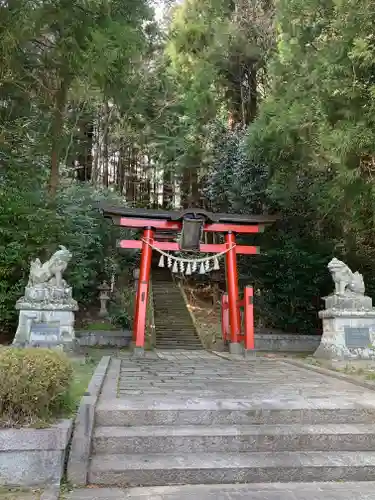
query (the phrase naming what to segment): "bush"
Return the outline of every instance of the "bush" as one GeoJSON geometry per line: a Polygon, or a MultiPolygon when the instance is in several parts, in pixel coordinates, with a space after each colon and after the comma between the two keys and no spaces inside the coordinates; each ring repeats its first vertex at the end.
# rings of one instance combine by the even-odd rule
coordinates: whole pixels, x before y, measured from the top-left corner
{"type": "Polygon", "coordinates": [[[116,299],[116,301],[110,304],[109,310],[111,323],[117,327],[125,330],[132,329],[134,319],[135,301],[136,294],[135,289],[131,288],[124,288],[116,299]]]}
{"type": "Polygon", "coordinates": [[[111,224],[101,214],[98,209],[98,203],[103,202],[110,204],[124,204],[123,199],[108,190],[96,190],[92,186],[66,185],[58,193],[55,206],[50,204],[43,188],[25,189],[23,185],[8,181],[3,186],[0,179],[0,194],[2,201],[0,205],[0,313],[2,334],[9,332],[10,339],[17,324],[18,314],[15,308],[15,303],[23,294],[29,276],[30,261],[38,257],[43,261],[50,258],[60,244],[64,245],[72,252],[73,257],[64,276],[73,290],[73,295],[81,307],[87,306],[98,295],[97,287],[103,279],[110,280],[112,272],[117,275],[132,261],[134,253],[127,252],[122,257],[116,248],[116,240],[126,237],[129,231],[111,224]]]}
{"type": "Polygon", "coordinates": [[[58,351],[45,349],[23,349],[8,347],[0,349],[0,420],[2,424],[8,426],[34,423],[40,420],[45,420],[58,415],[67,399],[73,378],[73,371],[71,363],[64,353],[58,351]]]}

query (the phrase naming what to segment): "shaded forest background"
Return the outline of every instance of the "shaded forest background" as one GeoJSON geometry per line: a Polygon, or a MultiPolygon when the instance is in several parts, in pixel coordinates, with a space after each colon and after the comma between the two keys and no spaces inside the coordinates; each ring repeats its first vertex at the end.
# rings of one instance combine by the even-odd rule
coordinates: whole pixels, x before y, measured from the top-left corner
{"type": "Polygon", "coordinates": [[[375,295],[374,189],[375,161],[375,6],[371,0],[187,0],[172,2],[156,6],[159,17],[155,20],[155,5],[144,0],[48,0],[44,1],[6,0],[0,3],[0,312],[1,329],[12,331],[16,319],[15,302],[23,293],[31,257],[44,258],[63,243],[75,254],[69,277],[78,301],[85,305],[97,294],[97,284],[126,262],[114,249],[118,230],[108,225],[98,213],[96,203],[104,200],[143,208],[200,206],[208,209],[244,213],[281,213],[282,219],[259,238],[263,254],[241,261],[241,278],[257,287],[257,320],[265,326],[309,334],[318,329],[317,311],[321,306],[320,298],[333,288],[325,265],[334,254],[364,274],[368,295],[375,295]]]}

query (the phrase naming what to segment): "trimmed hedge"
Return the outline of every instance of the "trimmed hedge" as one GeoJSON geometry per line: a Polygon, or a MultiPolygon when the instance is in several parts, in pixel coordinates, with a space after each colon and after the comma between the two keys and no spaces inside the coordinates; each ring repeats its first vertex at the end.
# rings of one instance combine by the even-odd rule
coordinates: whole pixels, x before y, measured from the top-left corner
{"type": "Polygon", "coordinates": [[[58,415],[65,403],[69,397],[69,392],[73,378],[73,367],[65,354],[59,351],[44,349],[25,349],[6,347],[0,350],[0,423],[4,426],[11,426],[25,424],[31,424],[40,420],[47,420],[58,415]]]}

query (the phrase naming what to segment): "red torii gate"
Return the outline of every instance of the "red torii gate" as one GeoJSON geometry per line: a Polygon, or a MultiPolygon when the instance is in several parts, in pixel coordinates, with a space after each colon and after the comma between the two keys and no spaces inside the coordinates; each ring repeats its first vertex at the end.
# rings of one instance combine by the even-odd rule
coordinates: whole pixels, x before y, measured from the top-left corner
{"type": "Polygon", "coordinates": [[[141,258],[133,330],[133,340],[135,344],[135,352],[142,353],[144,349],[144,344],[146,321],[146,312],[151,266],[152,248],[164,251],[172,251],[190,250],[216,254],[225,253],[227,285],[227,294],[222,301],[222,323],[224,340],[230,339],[230,347],[232,352],[241,352],[240,340],[244,337],[246,350],[254,350],[253,313],[252,308],[253,292],[251,287],[246,287],[244,301],[239,301],[238,275],[236,254],[254,255],[260,252],[257,246],[236,245],[236,233],[249,234],[263,232],[265,225],[273,223],[278,217],[259,215],[239,215],[220,213],[211,213],[201,209],[193,208],[178,212],[171,211],[108,207],[101,210],[105,218],[111,218],[114,224],[124,227],[143,230],[143,238],[139,240],[122,240],[118,242],[118,247],[126,249],[141,249],[141,258]],[[158,241],[154,239],[155,231],[173,231],[187,233],[187,238],[182,237],[182,242],[158,241]],[[200,243],[201,231],[207,232],[224,233],[225,243],[217,244],[208,244],[200,243]],[[245,306],[245,325],[248,335],[241,334],[240,306],[245,306]]]}

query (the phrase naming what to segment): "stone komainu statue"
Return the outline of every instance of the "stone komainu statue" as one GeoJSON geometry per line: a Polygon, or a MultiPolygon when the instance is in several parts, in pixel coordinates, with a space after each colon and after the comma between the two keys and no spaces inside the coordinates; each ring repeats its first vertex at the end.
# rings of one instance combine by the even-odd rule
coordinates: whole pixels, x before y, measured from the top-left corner
{"type": "Polygon", "coordinates": [[[40,260],[36,259],[31,263],[29,277],[29,286],[33,286],[42,284],[59,287],[64,287],[65,283],[62,276],[67,267],[72,255],[66,247],[60,245],[59,250],[55,252],[49,260],[42,264],[40,260]]]}
{"type": "Polygon", "coordinates": [[[345,263],[341,261],[334,257],[327,266],[332,276],[332,278],[335,284],[335,294],[341,295],[350,294],[355,294],[364,295],[365,291],[365,286],[363,278],[361,274],[357,272],[353,273],[350,269],[345,263]]]}

